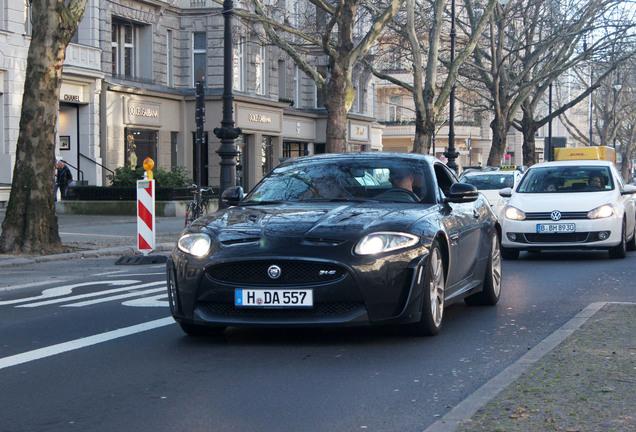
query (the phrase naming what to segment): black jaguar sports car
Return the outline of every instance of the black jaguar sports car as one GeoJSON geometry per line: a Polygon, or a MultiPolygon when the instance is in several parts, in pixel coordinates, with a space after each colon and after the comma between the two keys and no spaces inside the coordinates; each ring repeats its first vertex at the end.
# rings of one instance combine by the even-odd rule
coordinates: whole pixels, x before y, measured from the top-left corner
{"type": "Polygon", "coordinates": [[[286,161],[273,170],[244,197],[241,187],[226,190],[222,198],[225,208],[196,220],[182,233],[167,263],[168,291],[171,313],[187,334],[220,334],[227,326],[331,326],[403,324],[416,334],[433,335],[440,331],[445,305],[463,299],[469,304],[493,305],[498,302],[501,286],[500,227],[488,203],[471,184],[459,183],[453,171],[435,157],[411,154],[371,153],[347,153],[304,157],[286,161]]]}

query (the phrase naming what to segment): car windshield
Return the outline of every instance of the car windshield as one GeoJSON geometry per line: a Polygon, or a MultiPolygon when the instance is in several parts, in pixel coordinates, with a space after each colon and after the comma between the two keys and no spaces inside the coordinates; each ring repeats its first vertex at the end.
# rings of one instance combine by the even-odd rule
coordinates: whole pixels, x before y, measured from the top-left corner
{"type": "Polygon", "coordinates": [[[527,172],[517,190],[517,192],[524,193],[555,193],[588,192],[595,191],[612,190],[614,186],[609,168],[602,166],[554,166],[550,167],[542,167],[532,168],[527,172]]]}
{"type": "Polygon", "coordinates": [[[512,173],[506,173],[494,172],[489,174],[467,175],[461,179],[462,182],[474,185],[478,190],[496,190],[514,186],[514,178],[512,173]]]}
{"type": "Polygon", "coordinates": [[[323,159],[307,161],[300,160],[284,163],[271,172],[242,200],[241,204],[253,204],[284,201],[329,200],[339,201],[344,200],[372,200],[402,202],[429,202],[434,195],[426,174],[428,165],[424,162],[411,159],[383,158],[352,158],[350,159],[323,159]]]}

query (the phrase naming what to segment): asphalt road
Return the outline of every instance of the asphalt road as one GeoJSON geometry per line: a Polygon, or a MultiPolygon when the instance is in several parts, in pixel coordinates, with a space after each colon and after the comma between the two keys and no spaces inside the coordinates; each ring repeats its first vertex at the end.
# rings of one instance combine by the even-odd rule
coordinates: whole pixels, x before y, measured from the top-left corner
{"type": "Polygon", "coordinates": [[[312,329],[229,329],[221,339],[189,338],[170,320],[164,290],[163,266],[114,266],[115,258],[72,260],[1,268],[0,291],[0,430],[5,431],[312,431],[422,431],[591,303],[602,301],[635,301],[636,253],[630,252],[626,260],[610,260],[603,252],[560,252],[522,255],[519,261],[504,261],[502,299],[496,307],[471,307],[461,304],[447,308],[443,331],[434,338],[419,338],[405,335],[400,328],[312,329]]]}

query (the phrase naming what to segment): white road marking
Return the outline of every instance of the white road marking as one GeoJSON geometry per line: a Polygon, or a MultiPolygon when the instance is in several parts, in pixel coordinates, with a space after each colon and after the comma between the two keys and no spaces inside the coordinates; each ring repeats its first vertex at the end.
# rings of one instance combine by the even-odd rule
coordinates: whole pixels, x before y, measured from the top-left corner
{"type": "MultiPolygon", "coordinates": [[[[111,281],[103,282],[105,281],[86,282],[78,284],[67,285],[44,290],[41,294],[37,296],[11,300],[4,301],[0,301],[0,306],[28,302],[48,298],[64,296],[72,293],[73,289],[79,287],[93,285],[116,285],[114,286],[128,285],[141,282],[138,280],[120,280],[116,281],[111,281]]],[[[132,288],[133,287],[128,287],[123,290],[132,288]]],[[[31,307],[33,306],[22,306],[20,307],[31,307]]],[[[38,302],[34,305],[40,305],[38,302]]],[[[94,295],[100,295],[99,293],[94,295]]],[[[63,298],[61,301],[65,301],[63,298]]]]}
{"type": "MultiPolygon", "coordinates": [[[[62,307],[82,307],[91,305],[101,303],[118,300],[126,298],[135,297],[143,295],[166,291],[166,287],[161,287],[163,288],[159,288],[137,291],[130,293],[113,296],[81,302],[62,305],[62,307]]],[[[164,284],[163,281],[159,283],[164,284]]]]}
{"type": "Polygon", "coordinates": [[[3,358],[0,358],[0,369],[6,368],[56,355],[62,353],[72,351],[127,336],[172,324],[176,321],[169,317],[99,334],[54,345],[3,358]]]}
{"type": "MultiPolygon", "coordinates": [[[[143,288],[160,285],[165,285],[165,281],[160,281],[158,282],[154,282],[136,285],[132,285],[121,288],[82,294],[70,297],[66,297],[27,304],[16,306],[19,307],[36,307],[59,303],[76,301],[81,299],[102,296],[118,292],[129,291],[135,289],[143,288]]],[[[133,282],[139,282],[138,280],[133,282]]]]}
{"type": "Polygon", "coordinates": [[[169,307],[169,303],[167,299],[167,293],[165,293],[160,295],[138,299],[131,300],[123,302],[122,303],[123,306],[136,307],[160,307],[165,308],[169,307]],[[163,298],[167,300],[159,300],[163,298]]]}
{"type": "MultiPolygon", "coordinates": [[[[0,293],[2,292],[9,291],[17,289],[26,288],[30,288],[39,286],[44,285],[50,285],[55,283],[66,282],[61,280],[57,279],[53,281],[49,280],[40,281],[17,285],[13,285],[2,287],[0,287],[0,293]]],[[[68,277],[67,279],[72,279],[72,277],[68,277]]]]}

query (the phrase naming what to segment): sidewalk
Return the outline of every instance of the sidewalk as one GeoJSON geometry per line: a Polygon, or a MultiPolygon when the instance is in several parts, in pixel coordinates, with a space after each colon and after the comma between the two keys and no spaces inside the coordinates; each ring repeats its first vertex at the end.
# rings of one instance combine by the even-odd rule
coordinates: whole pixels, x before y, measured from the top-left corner
{"type": "MultiPolygon", "coordinates": [[[[58,214],[58,222],[59,232],[62,244],[71,252],[53,255],[17,255],[0,254],[0,266],[17,265],[39,262],[54,261],[77,258],[93,258],[103,256],[129,256],[139,254],[137,247],[137,220],[135,216],[77,215],[71,214],[58,214]]],[[[166,254],[170,252],[184,227],[184,219],[180,217],[157,217],[155,221],[156,225],[155,236],[155,249],[151,254],[166,254]]],[[[5,209],[0,207],[0,223],[4,219],[5,209]]]]}

